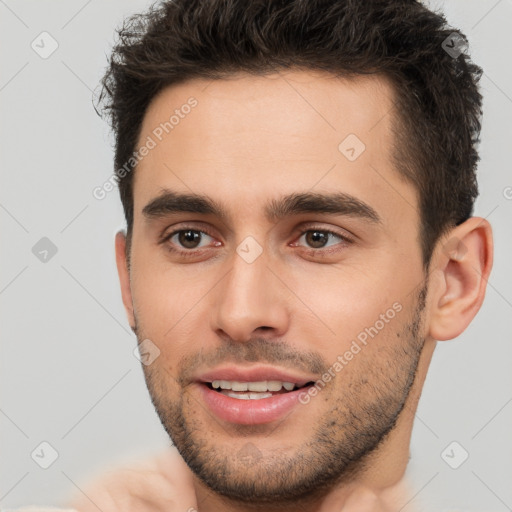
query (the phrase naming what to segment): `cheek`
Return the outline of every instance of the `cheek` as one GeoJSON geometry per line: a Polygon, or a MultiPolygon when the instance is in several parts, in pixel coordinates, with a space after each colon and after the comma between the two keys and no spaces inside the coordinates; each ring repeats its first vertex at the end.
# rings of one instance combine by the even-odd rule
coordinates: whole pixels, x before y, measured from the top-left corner
{"type": "Polygon", "coordinates": [[[198,300],[193,288],[167,276],[162,277],[161,273],[148,271],[140,269],[132,284],[136,319],[139,330],[138,335],[141,341],[148,339],[158,347],[159,354],[152,365],[157,373],[156,381],[161,385],[171,386],[172,389],[166,389],[164,394],[173,394],[178,392],[174,379],[178,377],[178,364],[183,358],[191,353],[192,340],[198,336],[194,336],[193,325],[199,322],[193,306],[198,300]]]}
{"type": "Polygon", "coordinates": [[[327,272],[319,271],[316,275],[309,274],[308,278],[296,275],[294,279],[294,291],[298,297],[303,298],[302,302],[296,301],[296,312],[301,311],[297,316],[301,328],[309,331],[308,339],[315,333],[313,338],[319,341],[318,349],[323,349],[336,355],[360,335],[364,340],[364,333],[376,326],[379,332],[399,329],[399,313],[404,310],[404,299],[410,290],[405,281],[397,280],[392,271],[367,272],[360,269],[331,269],[327,272]]]}
{"type": "Polygon", "coordinates": [[[152,336],[159,340],[164,340],[170,337],[175,338],[189,322],[189,317],[193,317],[195,306],[208,291],[207,283],[196,274],[192,275],[189,271],[187,275],[175,267],[173,268],[169,265],[156,265],[151,263],[148,257],[144,263],[140,264],[141,257],[135,266],[132,281],[132,293],[137,319],[143,327],[148,337],[152,336]]]}

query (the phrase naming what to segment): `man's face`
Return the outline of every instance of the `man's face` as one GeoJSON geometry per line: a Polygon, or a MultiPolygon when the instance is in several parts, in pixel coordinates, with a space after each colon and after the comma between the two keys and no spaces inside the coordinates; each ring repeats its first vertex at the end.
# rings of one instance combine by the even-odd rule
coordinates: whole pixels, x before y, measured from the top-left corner
{"type": "Polygon", "coordinates": [[[228,80],[192,81],[166,89],[153,100],[145,116],[138,144],[150,148],[134,175],[134,215],[130,283],[138,342],[148,339],[161,350],[158,358],[143,367],[151,397],[164,426],[188,465],[213,489],[232,498],[275,501],[296,498],[360,470],[365,456],[374,453],[404,407],[414,377],[426,332],[421,319],[425,292],[419,238],[418,199],[414,187],[401,179],[391,162],[392,88],[381,77],[345,81],[317,73],[293,72],[263,77],[240,75],[228,80]],[[159,199],[166,192],[203,195],[222,207],[222,213],[182,211],[159,199]],[[274,380],[305,386],[299,390],[259,393],[261,382],[274,380]],[[307,199],[282,201],[285,197],[300,194],[322,196],[341,194],[329,209],[307,199]],[[223,391],[212,388],[224,380],[223,388],[252,381],[252,391],[223,391]],[[173,114],[172,128],[166,123],[173,114]]]}

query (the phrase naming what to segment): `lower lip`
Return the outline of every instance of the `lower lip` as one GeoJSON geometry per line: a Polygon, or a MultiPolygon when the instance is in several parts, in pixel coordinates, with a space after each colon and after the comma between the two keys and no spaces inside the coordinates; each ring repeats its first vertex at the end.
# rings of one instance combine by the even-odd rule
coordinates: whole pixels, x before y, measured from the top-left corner
{"type": "Polygon", "coordinates": [[[259,399],[239,399],[230,397],[211,389],[205,383],[199,383],[198,385],[203,398],[209,408],[217,417],[230,423],[249,425],[254,425],[268,423],[279,419],[291,411],[299,402],[300,395],[308,390],[310,386],[285,393],[275,395],[271,397],[259,399]]]}

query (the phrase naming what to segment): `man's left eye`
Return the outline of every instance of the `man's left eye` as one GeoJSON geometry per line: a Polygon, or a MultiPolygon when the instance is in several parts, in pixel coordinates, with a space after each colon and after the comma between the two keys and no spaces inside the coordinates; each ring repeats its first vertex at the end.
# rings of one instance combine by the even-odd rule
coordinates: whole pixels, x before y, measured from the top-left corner
{"type": "MultiPolygon", "coordinates": [[[[307,243],[314,249],[318,249],[331,246],[324,243],[328,241],[329,237],[333,237],[337,238],[343,242],[350,243],[350,240],[346,237],[340,234],[330,230],[314,229],[303,230],[299,239],[305,236],[307,243]]],[[[330,245],[336,245],[335,243],[330,245]]]]}

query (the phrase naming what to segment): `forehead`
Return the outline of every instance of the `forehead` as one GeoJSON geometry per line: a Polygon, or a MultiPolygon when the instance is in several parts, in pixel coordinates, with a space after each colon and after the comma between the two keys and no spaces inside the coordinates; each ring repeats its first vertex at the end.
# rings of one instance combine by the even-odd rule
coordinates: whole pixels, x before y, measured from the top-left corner
{"type": "Polygon", "coordinates": [[[389,207],[386,203],[393,194],[405,195],[414,203],[414,190],[400,179],[391,162],[394,89],[384,77],[374,76],[343,79],[325,73],[308,71],[290,71],[262,76],[239,74],[223,80],[193,80],[164,89],[150,104],[144,117],[139,139],[139,148],[145,145],[152,147],[138,163],[134,178],[134,215],[139,215],[146,203],[166,188],[182,192],[206,194],[242,215],[253,206],[257,209],[271,198],[297,191],[336,191],[349,194],[375,206],[376,210],[389,207]]]}

